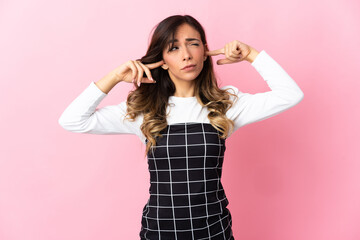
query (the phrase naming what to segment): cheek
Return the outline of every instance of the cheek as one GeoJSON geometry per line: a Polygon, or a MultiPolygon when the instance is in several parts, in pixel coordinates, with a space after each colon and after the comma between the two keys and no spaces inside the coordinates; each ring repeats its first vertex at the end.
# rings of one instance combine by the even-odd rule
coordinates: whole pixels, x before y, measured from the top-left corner
{"type": "Polygon", "coordinates": [[[164,51],[162,56],[165,63],[170,67],[172,60],[171,61],[171,56],[170,56],[164,51]]]}
{"type": "Polygon", "coordinates": [[[197,54],[199,57],[199,58],[203,59],[204,54],[204,50],[202,47],[201,49],[197,49],[197,54]]]}
{"type": "Polygon", "coordinates": [[[177,62],[175,58],[170,56],[168,56],[164,58],[164,60],[170,69],[174,68],[175,66],[176,68],[176,62],[177,62]]]}
{"type": "Polygon", "coordinates": [[[203,70],[204,64],[204,62],[201,62],[201,64],[199,68],[199,73],[203,70]]]}
{"type": "Polygon", "coordinates": [[[196,52],[197,59],[199,64],[202,66],[203,66],[204,62],[204,50],[202,49],[198,49],[196,52]]]}

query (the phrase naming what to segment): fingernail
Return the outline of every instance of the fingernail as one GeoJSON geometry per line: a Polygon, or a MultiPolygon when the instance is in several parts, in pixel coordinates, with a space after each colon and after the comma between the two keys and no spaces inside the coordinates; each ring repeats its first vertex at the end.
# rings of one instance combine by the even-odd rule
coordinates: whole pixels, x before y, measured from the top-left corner
{"type": "Polygon", "coordinates": [[[154,81],[153,79],[153,83],[156,83],[155,79],[154,81]]]}

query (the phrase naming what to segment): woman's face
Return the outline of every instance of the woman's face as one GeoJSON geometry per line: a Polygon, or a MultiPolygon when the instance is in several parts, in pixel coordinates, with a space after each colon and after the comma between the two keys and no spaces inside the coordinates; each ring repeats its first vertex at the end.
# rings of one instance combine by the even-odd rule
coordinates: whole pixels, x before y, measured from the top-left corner
{"type": "Polygon", "coordinates": [[[179,26],[175,33],[174,45],[172,49],[169,50],[170,42],[163,51],[163,59],[165,63],[162,67],[166,70],[168,70],[169,75],[173,82],[184,81],[191,81],[195,79],[199,75],[203,68],[203,64],[207,57],[204,50],[204,45],[201,40],[200,34],[192,27],[186,23],[179,26]],[[189,65],[193,65],[192,67],[184,68],[189,65]]]}

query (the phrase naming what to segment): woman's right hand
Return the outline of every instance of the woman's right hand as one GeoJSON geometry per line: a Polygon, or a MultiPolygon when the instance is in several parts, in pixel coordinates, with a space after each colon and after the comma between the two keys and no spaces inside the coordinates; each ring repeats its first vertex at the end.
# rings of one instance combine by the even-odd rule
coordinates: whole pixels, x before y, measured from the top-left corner
{"type": "Polygon", "coordinates": [[[164,64],[163,60],[160,61],[155,63],[148,64],[144,64],[137,60],[129,60],[112,71],[113,72],[117,82],[125,82],[132,83],[136,82],[136,83],[139,87],[141,83],[156,83],[156,81],[152,78],[150,70],[159,67],[164,64]],[[147,77],[143,77],[144,71],[147,77]]]}

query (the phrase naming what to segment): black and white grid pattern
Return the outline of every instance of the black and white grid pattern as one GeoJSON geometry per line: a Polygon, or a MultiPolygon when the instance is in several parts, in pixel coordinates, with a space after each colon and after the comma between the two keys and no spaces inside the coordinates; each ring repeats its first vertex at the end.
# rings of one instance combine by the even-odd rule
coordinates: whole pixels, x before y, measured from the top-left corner
{"type": "Polygon", "coordinates": [[[219,132],[209,123],[192,123],[180,123],[168,125],[161,133],[163,137],[157,139],[157,146],[148,152],[148,163],[150,174],[150,197],[143,209],[140,236],[141,240],[191,240],[189,239],[233,240],[232,225],[232,216],[226,207],[228,203],[221,181],[222,168],[225,149],[225,140],[219,137],[219,132]]]}

